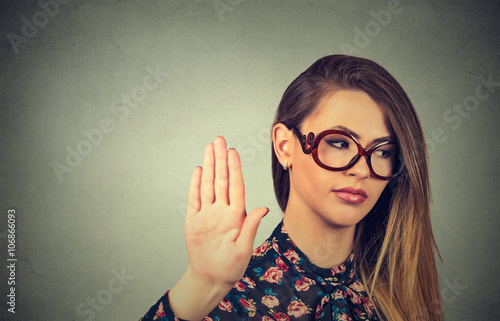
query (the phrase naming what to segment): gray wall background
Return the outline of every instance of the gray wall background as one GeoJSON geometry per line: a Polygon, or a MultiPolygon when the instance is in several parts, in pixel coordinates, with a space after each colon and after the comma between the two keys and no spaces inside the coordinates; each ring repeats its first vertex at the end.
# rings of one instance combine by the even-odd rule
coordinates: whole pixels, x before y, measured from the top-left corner
{"type": "Polygon", "coordinates": [[[263,221],[255,244],[262,242],[282,217],[273,195],[270,167],[269,125],[281,96],[287,85],[316,59],[332,53],[349,53],[375,60],[395,75],[413,100],[428,139],[433,193],[432,219],[443,262],[439,267],[447,320],[495,320],[500,318],[499,226],[499,134],[500,70],[499,1],[382,0],[378,1],[252,1],[248,0],[192,1],[48,1],[46,9],[35,1],[1,1],[0,6],[0,81],[1,174],[0,265],[7,265],[7,210],[16,209],[16,314],[7,313],[7,268],[0,269],[0,319],[6,320],[136,320],[178,279],[188,265],[183,236],[183,218],[191,169],[202,163],[204,146],[220,134],[241,152],[246,185],[248,210],[267,205],[272,211],[263,221]],[[143,79],[153,71],[158,79],[143,79]],[[391,15],[378,15],[383,9],[391,15]]]}

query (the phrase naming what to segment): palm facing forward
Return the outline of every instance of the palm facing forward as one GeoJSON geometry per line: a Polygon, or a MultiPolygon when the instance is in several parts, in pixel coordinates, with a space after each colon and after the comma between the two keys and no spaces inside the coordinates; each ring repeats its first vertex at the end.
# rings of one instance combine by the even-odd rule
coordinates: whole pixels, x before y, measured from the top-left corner
{"type": "Polygon", "coordinates": [[[235,149],[228,150],[224,138],[219,136],[213,143],[206,146],[204,159],[203,168],[197,167],[193,172],[191,180],[188,198],[188,206],[185,227],[185,236],[191,271],[193,277],[202,282],[231,286],[241,279],[248,264],[252,253],[254,240],[260,221],[268,212],[268,208],[258,208],[247,215],[245,207],[245,192],[239,156],[235,149]]]}

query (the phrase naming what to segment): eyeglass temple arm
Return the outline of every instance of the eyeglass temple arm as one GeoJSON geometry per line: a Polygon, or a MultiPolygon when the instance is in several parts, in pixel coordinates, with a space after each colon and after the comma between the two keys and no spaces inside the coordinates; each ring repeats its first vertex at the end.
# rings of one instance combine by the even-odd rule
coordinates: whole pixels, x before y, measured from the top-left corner
{"type": "Polygon", "coordinates": [[[302,135],[300,131],[296,128],[292,126],[292,130],[294,133],[298,138],[302,149],[305,154],[310,154],[311,152],[314,148],[314,140],[315,136],[314,133],[310,132],[306,137],[306,135],[302,135]]]}

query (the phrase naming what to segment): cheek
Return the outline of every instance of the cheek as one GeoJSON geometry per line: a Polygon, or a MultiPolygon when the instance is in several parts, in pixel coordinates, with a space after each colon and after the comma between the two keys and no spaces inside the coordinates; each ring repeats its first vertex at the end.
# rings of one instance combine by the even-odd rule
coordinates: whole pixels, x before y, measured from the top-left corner
{"type": "Polygon", "coordinates": [[[383,181],[375,179],[373,179],[373,181],[369,188],[374,200],[373,204],[375,204],[384,190],[388,183],[388,181],[383,181]]]}
{"type": "Polygon", "coordinates": [[[291,183],[293,187],[301,197],[305,197],[308,198],[310,194],[309,191],[314,188],[315,182],[314,178],[317,174],[312,166],[306,156],[309,156],[304,154],[297,157],[295,156],[293,160],[292,170],[293,174],[291,177],[292,180],[291,183]]]}
{"type": "Polygon", "coordinates": [[[332,184],[335,180],[335,177],[338,173],[327,171],[316,164],[312,156],[303,154],[304,157],[296,158],[294,173],[296,187],[302,190],[304,194],[314,197],[319,195],[324,196],[329,193],[332,184]]]}

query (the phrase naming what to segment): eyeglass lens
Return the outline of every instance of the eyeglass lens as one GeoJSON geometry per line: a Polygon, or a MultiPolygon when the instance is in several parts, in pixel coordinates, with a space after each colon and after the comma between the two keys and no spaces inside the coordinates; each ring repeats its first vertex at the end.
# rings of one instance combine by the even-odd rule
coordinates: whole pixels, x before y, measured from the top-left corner
{"type": "MultiPolygon", "coordinates": [[[[350,164],[358,154],[358,148],[356,142],[347,136],[340,134],[330,134],[322,138],[319,143],[317,152],[319,160],[325,165],[334,168],[341,168],[350,164]]],[[[391,177],[394,173],[397,160],[397,146],[394,144],[388,144],[381,146],[372,152],[370,160],[373,171],[378,175],[384,177],[391,177]]]]}

